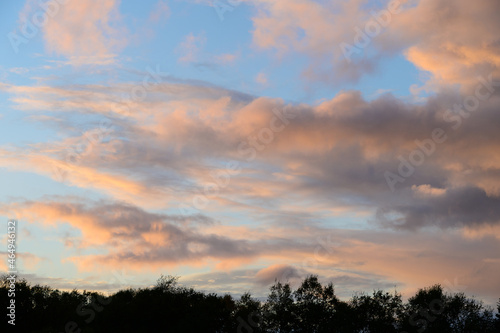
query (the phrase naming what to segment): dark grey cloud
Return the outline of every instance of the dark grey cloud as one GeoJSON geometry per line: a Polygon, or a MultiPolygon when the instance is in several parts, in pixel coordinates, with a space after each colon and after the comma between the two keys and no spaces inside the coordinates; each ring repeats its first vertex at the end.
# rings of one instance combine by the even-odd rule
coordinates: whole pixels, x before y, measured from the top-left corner
{"type": "Polygon", "coordinates": [[[279,281],[283,283],[289,282],[293,279],[304,277],[306,272],[304,269],[295,267],[290,265],[274,265],[258,271],[255,276],[255,281],[258,285],[263,286],[268,286],[272,284],[276,281],[279,281]]]}
{"type": "Polygon", "coordinates": [[[436,196],[418,197],[414,197],[404,204],[382,207],[377,210],[376,217],[378,222],[388,226],[405,229],[415,229],[430,226],[436,226],[444,228],[469,226],[467,227],[472,227],[487,224],[500,224],[500,197],[492,196],[488,195],[483,189],[475,187],[463,187],[449,189],[441,195],[436,196]]]}
{"type": "MultiPolygon", "coordinates": [[[[83,135],[69,138],[65,141],[44,143],[28,147],[11,147],[8,152],[11,160],[22,159],[25,154],[36,154],[56,160],[63,159],[69,142],[86,142],[93,149],[87,154],[80,154],[78,163],[69,166],[67,178],[72,179],[71,167],[84,167],[132,181],[153,197],[170,196],[165,205],[177,199],[190,205],[192,197],[203,192],[206,184],[215,182],[211,174],[235,159],[245,171],[231,177],[230,184],[210,200],[219,199],[230,209],[245,209],[262,220],[271,218],[288,203],[304,204],[311,200],[324,207],[339,206],[383,211],[393,206],[404,207],[409,217],[424,209],[407,192],[414,186],[428,185],[434,188],[477,187],[492,195],[500,195],[500,164],[496,153],[500,147],[500,115],[497,111],[500,106],[500,94],[498,90],[488,99],[481,101],[476,111],[459,113],[451,110],[469,96],[443,90],[420,104],[406,102],[388,94],[371,101],[364,100],[359,92],[345,92],[319,105],[285,104],[279,99],[257,98],[217,87],[188,82],[168,83],[157,85],[142,103],[151,108],[146,111],[155,122],[149,122],[148,117],[123,116],[110,139],[93,144],[83,135]],[[275,109],[290,111],[294,116],[283,130],[274,134],[272,142],[254,150],[255,158],[248,162],[248,154],[240,154],[238,147],[243,142],[247,142],[270,124],[275,109]],[[437,128],[447,137],[443,143],[434,143],[433,152],[425,155],[425,159],[411,174],[395,184],[395,192],[387,185],[386,172],[398,173],[402,159],[409,160],[410,155],[421,150],[418,143],[429,141],[437,128]],[[264,195],[255,188],[264,187],[272,194],[264,195]],[[267,210],[269,216],[262,216],[261,209],[267,210]],[[212,109],[209,113],[203,114],[206,108],[212,109]]],[[[79,86],[79,94],[66,90],[65,102],[71,101],[75,94],[80,98],[82,90],[88,89],[97,100],[102,97],[96,96],[97,86],[79,86]]],[[[127,188],[119,188],[127,201],[138,193],[127,193],[127,188]]],[[[101,189],[114,186],[115,182],[111,181],[101,185],[101,189]]],[[[113,88],[123,92],[132,85],[113,88]]],[[[304,225],[315,219],[306,216],[304,225]]],[[[104,111],[90,103],[98,113],[104,111]]],[[[427,222],[438,216],[431,214],[427,222]]],[[[134,209],[127,209],[131,217],[134,209]]],[[[489,216],[477,219],[487,221],[489,216]]],[[[298,223],[290,217],[290,223],[298,223]]],[[[444,224],[436,219],[436,225],[444,224]]]]}

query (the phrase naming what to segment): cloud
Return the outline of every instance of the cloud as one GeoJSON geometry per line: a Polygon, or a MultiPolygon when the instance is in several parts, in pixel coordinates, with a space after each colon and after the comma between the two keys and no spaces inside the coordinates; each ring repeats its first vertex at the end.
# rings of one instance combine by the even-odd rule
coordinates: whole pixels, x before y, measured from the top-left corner
{"type": "Polygon", "coordinates": [[[416,197],[424,198],[428,198],[439,197],[445,194],[446,194],[446,189],[437,188],[433,188],[429,185],[427,184],[423,184],[425,185],[420,185],[418,186],[414,185],[410,188],[414,193],[416,197]]]}
{"type": "Polygon", "coordinates": [[[79,244],[79,248],[106,248],[110,253],[103,255],[92,255],[73,257],[66,260],[75,262],[82,270],[94,269],[100,265],[107,265],[121,267],[125,259],[130,267],[155,267],[167,265],[174,265],[200,262],[212,258],[224,261],[225,259],[250,257],[258,253],[243,239],[231,239],[222,236],[207,234],[200,234],[192,223],[201,224],[213,222],[208,218],[201,215],[194,215],[190,217],[149,213],[137,207],[117,202],[93,202],[80,198],[73,198],[73,200],[48,200],[36,202],[32,201],[17,202],[9,204],[3,204],[0,208],[1,213],[20,219],[27,220],[31,223],[38,223],[54,226],[67,223],[81,231],[82,235],[79,244]]]}
{"type": "Polygon", "coordinates": [[[472,3],[466,0],[455,1],[450,5],[447,0],[385,1],[378,6],[362,1],[319,2],[314,0],[273,1],[267,0],[250,2],[257,8],[257,13],[253,18],[253,43],[261,50],[273,50],[281,57],[297,53],[306,55],[310,61],[303,71],[302,76],[311,82],[326,82],[334,84],[357,81],[365,75],[369,75],[375,71],[381,59],[403,52],[409,61],[422,70],[432,73],[432,80],[426,84],[432,87],[457,84],[468,86],[476,83],[476,76],[492,74],[496,77],[500,76],[499,40],[498,35],[500,28],[496,14],[500,8],[497,0],[484,0],[472,3]],[[478,26],[477,21],[485,23],[478,26]]]}
{"type": "MultiPolygon", "coordinates": [[[[16,266],[15,269],[21,272],[24,271],[32,271],[36,269],[42,261],[46,260],[46,258],[42,258],[34,254],[27,252],[16,252],[15,263],[16,266]]],[[[4,264],[0,266],[0,272],[6,272],[11,271],[14,269],[9,269],[8,264],[9,256],[10,252],[0,251],[0,256],[2,259],[2,264],[4,264]]],[[[7,248],[7,245],[4,246],[7,248]]]]}
{"type": "Polygon", "coordinates": [[[350,1],[322,3],[312,0],[280,0],[276,1],[260,0],[251,3],[257,7],[257,14],[252,18],[254,27],[253,34],[253,43],[261,50],[274,50],[280,58],[290,54],[303,54],[309,57],[308,65],[303,70],[302,76],[313,82],[321,81],[335,84],[358,81],[362,76],[375,70],[379,55],[370,48],[362,51],[364,57],[357,57],[348,61],[341,47],[342,43],[354,44],[356,33],[355,27],[362,29],[371,18],[367,9],[363,7],[364,1],[359,0],[350,1]]]}
{"type": "Polygon", "coordinates": [[[226,64],[231,64],[235,62],[240,56],[239,53],[232,54],[230,53],[227,53],[223,54],[217,55],[213,58],[215,58],[215,62],[221,64],[225,65],[226,64]]]}
{"type": "MultiPolygon", "coordinates": [[[[438,93],[423,104],[415,105],[386,94],[372,101],[365,101],[359,92],[347,91],[315,105],[285,103],[279,99],[251,96],[199,82],[181,82],[165,77],[165,81],[152,86],[142,100],[133,99],[122,101],[117,97],[132,90],[135,84],[60,86],[19,86],[4,83],[1,88],[9,93],[14,106],[28,113],[46,113],[58,115],[44,118],[62,130],[66,137],[61,140],[28,146],[2,147],[1,165],[10,169],[30,170],[53,177],[53,167],[63,171],[67,182],[85,188],[94,188],[112,197],[142,206],[174,209],[183,203],[193,207],[193,198],[216,185],[217,191],[207,195],[208,204],[200,209],[212,211],[231,209],[248,212],[300,210],[305,212],[334,211],[349,208],[372,214],[378,209],[393,211],[394,202],[409,214],[428,198],[443,198],[459,188],[476,188],[484,193],[483,200],[500,196],[500,159],[496,158],[500,138],[498,132],[500,99],[497,91],[478,104],[476,111],[453,110],[468,97],[448,92],[438,93]],[[424,159],[410,176],[397,183],[395,193],[390,192],[385,175],[389,171],[397,174],[402,159],[407,161],[418,151],[424,159]],[[431,143],[431,153],[422,153],[422,145],[429,142],[435,129],[441,129],[446,139],[443,143],[431,143]],[[225,168],[230,162],[239,165],[241,172],[228,176],[225,168]],[[143,109],[141,113],[130,113],[124,106],[143,109]],[[218,185],[228,177],[229,185],[218,185]],[[313,203],[302,198],[315,198],[313,203]]],[[[431,214],[423,226],[430,225],[463,227],[461,223],[444,223],[439,214],[431,214]]],[[[478,211],[473,214],[479,223],[492,222],[487,211],[478,211]]],[[[435,204],[447,205],[446,201],[435,200],[435,204]]]]}
{"type": "Polygon", "coordinates": [[[471,227],[484,224],[500,224],[500,197],[488,196],[485,191],[479,188],[471,187],[446,189],[446,191],[440,190],[429,191],[429,189],[424,187],[426,196],[416,195],[413,201],[405,205],[403,204],[380,208],[377,212],[377,217],[381,222],[395,227],[413,229],[426,226],[452,227],[461,226],[467,226],[471,227]],[[395,215],[399,218],[392,219],[387,216],[395,215]]]}
{"type": "Polygon", "coordinates": [[[14,67],[16,68],[11,68],[9,71],[13,73],[21,75],[26,73],[30,71],[29,70],[28,68],[20,67],[14,67]]]}
{"type": "MultiPolygon", "coordinates": [[[[89,0],[87,1],[66,1],[60,5],[57,1],[46,13],[47,21],[43,26],[45,45],[48,52],[67,57],[70,63],[77,66],[85,64],[95,64],[99,65],[113,63],[116,53],[126,45],[125,29],[121,24],[121,17],[119,11],[119,1],[113,0],[89,0]]],[[[28,18],[42,9],[34,5],[35,1],[28,1],[21,13],[21,17],[28,18]]]]}
{"type": "Polygon", "coordinates": [[[474,3],[464,0],[455,1],[451,4],[447,1],[421,0],[415,5],[402,12],[390,27],[390,31],[385,35],[381,36],[382,45],[387,48],[392,43],[399,44],[405,46],[407,58],[422,70],[432,73],[434,82],[441,84],[450,84],[475,85],[477,76],[492,74],[496,77],[500,76],[500,58],[499,54],[500,42],[498,35],[500,24],[494,14],[500,10],[500,4],[494,0],[483,0],[474,3]],[[479,19],[483,24],[476,24],[479,19]]]}
{"type": "Polygon", "coordinates": [[[185,37],[183,42],[179,46],[177,50],[180,55],[179,61],[185,63],[191,63],[199,61],[199,56],[206,42],[206,38],[204,34],[201,34],[197,36],[191,33],[185,37]]]}
{"type": "MultiPolygon", "coordinates": [[[[332,281],[340,295],[347,297],[364,288],[387,288],[397,286],[398,290],[410,295],[424,285],[442,283],[446,287],[458,279],[460,285],[466,285],[468,291],[491,295],[498,293],[498,284],[485,280],[478,271],[486,272],[492,280],[500,274],[497,262],[500,244],[497,239],[488,235],[471,237],[454,230],[413,233],[405,231],[379,230],[370,229],[353,230],[330,227],[326,228],[311,225],[306,228],[274,227],[260,228],[258,223],[253,224],[247,232],[231,233],[230,221],[226,219],[222,225],[204,216],[179,216],[149,212],[126,203],[109,201],[92,201],[77,197],[53,198],[37,201],[16,201],[0,205],[0,213],[16,217],[21,221],[58,227],[67,224],[81,231],[79,247],[83,252],[72,254],[69,247],[63,263],[75,263],[81,272],[96,272],[123,269],[141,272],[159,272],[181,266],[199,267],[222,263],[223,267],[232,267],[216,273],[186,277],[185,283],[209,290],[241,291],[237,286],[255,290],[258,297],[266,294],[265,288],[277,278],[297,283],[308,274],[318,274],[323,281],[332,281]],[[226,288],[226,281],[235,281],[237,287],[226,288]]],[[[103,289],[115,287],[102,285],[103,289]]]]}
{"type": "Polygon", "coordinates": [[[257,283],[263,286],[268,286],[272,284],[276,281],[279,281],[283,283],[289,282],[288,281],[293,278],[299,278],[304,274],[300,274],[298,270],[292,266],[279,264],[276,264],[262,269],[257,272],[255,276],[255,279],[257,283]]]}
{"type": "MultiPolygon", "coordinates": [[[[410,62],[433,75],[425,87],[414,87],[415,92],[433,88],[432,95],[416,104],[384,93],[369,101],[358,91],[344,91],[317,103],[293,103],[265,96],[254,96],[201,81],[178,79],[166,73],[150,73],[127,69],[97,82],[77,84],[64,78],[38,76],[33,84],[0,83],[12,108],[29,121],[41,121],[52,134],[40,142],[25,141],[0,146],[0,166],[8,171],[37,173],[74,187],[75,192],[90,188],[105,199],[98,201],[75,197],[16,200],[0,205],[0,212],[34,223],[77,231],[60,240],[68,251],[65,263],[76,265],[82,272],[123,268],[148,272],[181,267],[197,267],[220,270],[219,275],[189,277],[215,290],[227,281],[262,290],[278,276],[289,276],[296,280],[308,273],[339,281],[345,295],[358,283],[365,287],[400,285],[405,290],[458,279],[472,290],[491,295],[498,292],[500,222],[500,133],[500,96],[497,86],[484,83],[498,75],[498,3],[484,0],[481,6],[464,1],[407,1],[388,26],[347,64],[339,44],[354,42],[357,27],[364,29],[373,17],[370,12],[386,8],[386,2],[371,6],[362,1],[320,3],[312,0],[257,0],[252,41],[259,50],[270,50],[278,57],[305,55],[309,61],[302,73],[311,82],[343,83],[356,81],[377,68],[380,58],[404,52],[410,62]],[[397,174],[420,156],[412,171],[390,191],[385,174],[389,171],[397,174]],[[438,143],[431,140],[438,129],[446,139],[438,143]],[[181,204],[192,208],[187,213],[179,208],[181,204]],[[448,88],[455,83],[462,86],[461,90],[448,88]],[[207,204],[194,205],[201,197],[207,204]]],[[[107,1],[91,6],[92,2],[70,2],[43,28],[48,50],[67,58],[53,64],[112,64],[118,51],[127,44],[116,1],[107,1]]],[[[178,47],[179,61],[207,67],[204,57],[218,64],[234,63],[240,53],[207,56],[204,52],[205,35],[190,33],[178,47]]],[[[169,8],[162,1],[150,20],[164,20],[169,8]]],[[[268,77],[254,73],[263,85],[268,77]]],[[[95,70],[86,75],[107,73],[95,70]]]]}
{"type": "Polygon", "coordinates": [[[165,1],[161,0],[159,0],[155,5],[150,15],[150,19],[152,22],[157,23],[161,21],[164,21],[169,18],[170,14],[170,9],[168,5],[165,1]]]}
{"type": "Polygon", "coordinates": [[[268,83],[268,79],[265,73],[261,72],[256,76],[255,81],[260,84],[266,86],[268,83]]]}

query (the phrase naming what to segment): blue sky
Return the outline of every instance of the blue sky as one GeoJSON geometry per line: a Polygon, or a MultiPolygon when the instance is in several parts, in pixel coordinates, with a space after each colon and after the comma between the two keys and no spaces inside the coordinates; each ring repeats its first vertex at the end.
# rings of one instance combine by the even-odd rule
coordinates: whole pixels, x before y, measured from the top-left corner
{"type": "Polygon", "coordinates": [[[362,1],[264,0],[242,1],[220,15],[213,1],[41,1],[5,1],[0,8],[1,49],[0,60],[0,217],[5,221],[13,217],[19,221],[18,253],[20,270],[29,278],[58,287],[112,291],[125,286],[151,285],[160,274],[181,275],[181,282],[210,291],[240,293],[250,289],[262,296],[275,277],[296,281],[308,274],[317,274],[324,280],[339,281],[338,290],[346,297],[357,291],[397,287],[407,294],[426,285],[455,281],[448,291],[466,287],[491,302],[498,293],[500,234],[500,190],[498,150],[498,92],[485,82],[498,78],[500,64],[494,1],[483,0],[484,6],[471,8],[466,1],[456,1],[454,15],[435,18],[443,9],[431,1],[362,1]],[[453,105],[466,101],[478,103],[460,113],[450,113],[453,105]],[[446,138],[442,143],[433,139],[434,130],[441,129],[446,138]],[[350,58],[341,49],[346,43],[357,50],[350,58]],[[484,27],[474,25],[478,16],[485,22],[484,27]],[[358,44],[360,35],[365,34],[366,45],[358,44]],[[487,272],[487,279],[477,275],[478,269],[487,272]],[[407,176],[401,162],[413,169],[407,176]],[[37,31],[28,34],[27,28],[38,25],[37,31]],[[418,142],[427,142],[427,152],[418,142]]]}

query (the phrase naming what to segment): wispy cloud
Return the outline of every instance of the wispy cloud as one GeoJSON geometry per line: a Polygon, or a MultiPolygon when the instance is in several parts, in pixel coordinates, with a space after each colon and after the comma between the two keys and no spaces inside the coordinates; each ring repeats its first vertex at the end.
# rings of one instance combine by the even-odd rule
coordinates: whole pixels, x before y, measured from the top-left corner
{"type": "Polygon", "coordinates": [[[196,35],[190,33],[185,37],[183,42],[178,46],[178,52],[180,55],[179,61],[185,63],[189,63],[198,62],[200,54],[206,42],[206,38],[204,34],[196,35]]]}
{"type": "MultiPolygon", "coordinates": [[[[247,1],[230,15],[245,15],[245,21],[222,37],[233,42],[208,44],[218,29],[176,30],[180,16],[207,13],[207,1],[176,2],[154,1],[136,17],[134,5],[113,0],[61,1],[57,13],[39,27],[48,59],[37,49],[36,64],[4,69],[0,83],[7,113],[0,119],[29,129],[35,123],[44,130],[0,146],[0,167],[9,173],[30,172],[58,181],[79,196],[57,196],[58,188],[52,197],[4,199],[0,212],[39,227],[73,231],[58,240],[66,251],[61,265],[74,265],[84,274],[126,267],[136,274],[185,269],[191,274],[186,280],[215,291],[229,281],[233,292],[238,287],[263,290],[278,277],[297,280],[311,273],[338,282],[346,297],[358,283],[365,289],[398,285],[406,291],[456,277],[476,292],[491,295],[498,291],[500,222],[500,118],[498,1],[365,1],[265,0],[247,1]],[[385,86],[388,72],[375,88],[363,80],[360,90],[330,90],[352,84],[386,67],[392,56],[400,56],[395,62],[426,74],[420,85],[416,81],[408,88],[413,97],[398,98],[385,86]],[[144,43],[156,35],[169,40],[129,52],[129,43],[144,43]],[[312,93],[318,102],[300,100],[303,88],[311,83],[321,87],[312,93]],[[150,51],[168,56],[159,64],[143,64],[150,51]],[[346,57],[346,43],[354,47],[352,57],[346,57]],[[163,61],[182,65],[163,70],[163,61]],[[203,268],[203,274],[195,274],[193,268],[203,268]],[[191,79],[177,77],[189,73],[191,79]]],[[[20,25],[42,10],[38,2],[29,0],[21,13],[20,25]]],[[[36,269],[40,261],[26,253],[27,266],[36,269]]],[[[229,19],[220,23],[216,13],[202,19],[228,25],[229,19]]],[[[88,284],[97,288],[101,280],[89,277],[88,284]]]]}
{"type": "Polygon", "coordinates": [[[155,4],[155,5],[150,15],[150,20],[155,23],[168,19],[170,15],[171,14],[170,9],[166,1],[160,0],[155,4]]]}

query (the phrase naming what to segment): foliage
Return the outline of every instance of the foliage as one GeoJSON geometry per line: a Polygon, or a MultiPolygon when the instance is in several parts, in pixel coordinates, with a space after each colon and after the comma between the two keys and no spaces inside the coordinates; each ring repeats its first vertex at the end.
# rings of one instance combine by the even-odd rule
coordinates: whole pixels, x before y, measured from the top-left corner
{"type": "MultiPolygon", "coordinates": [[[[500,332],[500,298],[497,307],[497,313],[480,302],[461,293],[447,294],[439,284],[421,289],[404,304],[401,294],[376,290],[370,295],[361,293],[344,302],[336,296],[333,284],[322,285],[316,276],[312,275],[305,278],[297,289],[293,290],[290,284],[277,281],[272,285],[266,301],[261,302],[253,298],[249,292],[244,293],[237,301],[230,295],[209,294],[178,285],[178,277],[162,275],[153,288],[123,289],[109,296],[89,291],[61,291],[48,286],[32,285],[26,280],[16,280],[16,326],[12,327],[4,320],[1,332],[79,332],[83,333],[114,332],[235,332],[255,333],[266,332],[292,333],[303,332],[319,333],[354,332],[360,333],[423,332],[457,333],[468,332],[500,332]]],[[[6,305],[9,301],[9,284],[5,275],[0,280],[0,301],[6,305]]]]}

